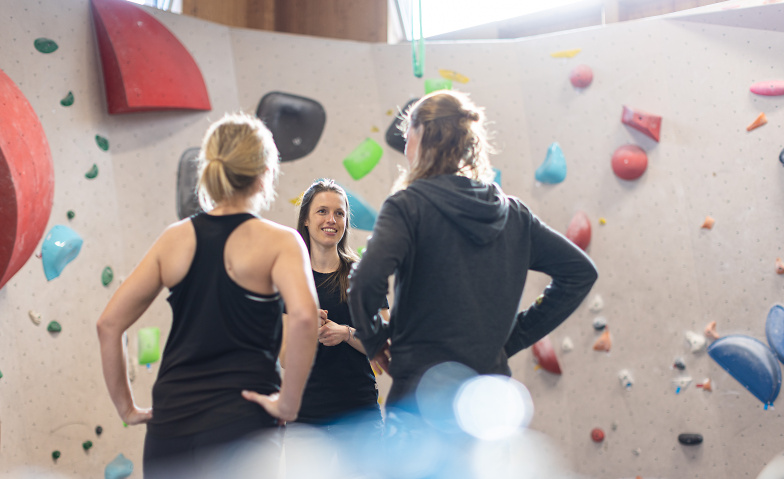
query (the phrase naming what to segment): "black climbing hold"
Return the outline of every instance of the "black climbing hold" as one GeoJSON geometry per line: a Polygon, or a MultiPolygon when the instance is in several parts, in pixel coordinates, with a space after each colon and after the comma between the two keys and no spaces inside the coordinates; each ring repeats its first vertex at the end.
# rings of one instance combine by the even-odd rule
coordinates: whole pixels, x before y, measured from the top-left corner
{"type": "Polygon", "coordinates": [[[693,433],[683,433],[678,436],[678,440],[681,444],[686,445],[697,445],[702,443],[703,439],[702,435],[693,433]]]}

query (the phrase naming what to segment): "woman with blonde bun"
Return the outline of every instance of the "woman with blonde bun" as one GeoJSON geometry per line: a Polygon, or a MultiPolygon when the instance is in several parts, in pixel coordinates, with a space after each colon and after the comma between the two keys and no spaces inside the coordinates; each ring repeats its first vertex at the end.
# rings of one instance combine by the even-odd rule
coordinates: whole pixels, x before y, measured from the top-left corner
{"type": "Polygon", "coordinates": [[[272,201],[278,168],[278,154],[271,134],[259,119],[243,114],[228,114],[207,130],[200,152],[199,194],[204,212],[168,226],[113,296],[100,317],[97,325],[105,380],[112,400],[122,420],[130,425],[147,423],[144,452],[144,477],[185,477],[184,466],[195,468],[213,448],[268,432],[264,444],[273,449],[281,447],[275,431],[283,421],[295,421],[317,344],[318,304],[307,250],[297,231],[258,217],[258,212],[272,201]],[[130,388],[123,348],[123,333],[137,321],[165,286],[174,317],[152,393],[152,408],[141,408],[135,402],[130,388]],[[282,381],[276,362],[281,345],[283,300],[287,307],[287,368],[282,381]]]}

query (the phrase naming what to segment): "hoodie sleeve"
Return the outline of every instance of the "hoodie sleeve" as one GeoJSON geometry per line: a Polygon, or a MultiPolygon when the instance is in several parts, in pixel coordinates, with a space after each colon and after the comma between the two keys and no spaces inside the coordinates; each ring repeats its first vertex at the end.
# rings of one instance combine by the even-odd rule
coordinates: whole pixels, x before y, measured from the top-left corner
{"type": "Polygon", "coordinates": [[[378,313],[385,303],[388,286],[388,279],[409,254],[413,237],[411,229],[402,209],[397,205],[394,196],[387,199],[380,210],[371,238],[361,260],[355,264],[350,275],[348,302],[353,323],[357,330],[356,337],[360,339],[368,357],[373,358],[385,344],[390,335],[387,325],[378,313]]]}
{"type": "Polygon", "coordinates": [[[587,295],[598,277],[598,273],[592,261],[583,251],[564,236],[548,227],[532,214],[530,269],[549,275],[553,279],[543,293],[528,309],[518,314],[510,336],[504,348],[508,357],[534,344],[556,328],[576,309],[587,295]]]}

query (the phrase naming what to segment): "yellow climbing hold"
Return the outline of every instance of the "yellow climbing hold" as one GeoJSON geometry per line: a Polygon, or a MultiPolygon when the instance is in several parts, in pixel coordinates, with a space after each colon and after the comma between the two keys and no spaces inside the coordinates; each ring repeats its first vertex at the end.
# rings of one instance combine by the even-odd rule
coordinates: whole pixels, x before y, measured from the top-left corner
{"type": "Polygon", "coordinates": [[[576,48],[578,49],[565,50],[554,52],[550,54],[551,57],[556,58],[572,58],[582,51],[581,50],[580,48],[576,48]]]}
{"type": "Polygon", "coordinates": [[[376,126],[375,125],[371,127],[371,132],[376,133],[380,131],[380,129],[376,126]]]}
{"type": "Polygon", "coordinates": [[[450,70],[442,69],[437,70],[441,76],[446,79],[458,82],[464,84],[469,82],[469,78],[457,72],[450,70]]]}
{"type": "Polygon", "coordinates": [[[600,217],[599,220],[598,219],[600,225],[605,225],[606,223],[606,219],[604,217],[600,217]]]}
{"type": "Polygon", "coordinates": [[[300,206],[302,202],[302,200],[304,196],[304,191],[296,198],[290,199],[289,202],[294,205],[296,206],[300,206]]]}

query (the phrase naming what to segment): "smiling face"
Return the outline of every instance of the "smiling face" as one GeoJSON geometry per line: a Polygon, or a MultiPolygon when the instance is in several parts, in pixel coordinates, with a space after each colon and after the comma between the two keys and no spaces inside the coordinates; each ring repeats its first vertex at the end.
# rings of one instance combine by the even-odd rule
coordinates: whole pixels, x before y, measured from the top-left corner
{"type": "Polygon", "coordinates": [[[314,196],[310,206],[309,212],[304,224],[307,228],[311,243],[324,247],[337,246],[345,233],[346,223],[346,206],[345,199],[339,194],[333,191],[322,191],[314,196]]]}

